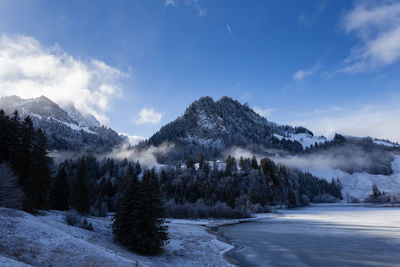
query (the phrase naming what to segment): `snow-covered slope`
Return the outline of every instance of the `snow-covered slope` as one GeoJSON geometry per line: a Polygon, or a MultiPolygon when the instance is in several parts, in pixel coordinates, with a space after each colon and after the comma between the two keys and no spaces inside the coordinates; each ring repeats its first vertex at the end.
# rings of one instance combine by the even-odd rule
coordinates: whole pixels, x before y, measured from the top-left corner
{"type": "Polygon", "coordinates": [[[121,136],[111,129],[102,127],[93,115],[80,113],[72,104],[63,109],[58,105],[46,97],[42,96],[37,98],[23,99],[17,96],[0,97],[0,109],[2,109],[8,114],[12,114],[16,109],[21,117],[30,116],[36,128],[40,128],[46,132],[50,148],[60,150],[71,150],[106,151],[110,150],[113,146],[121,144],[126,141],[126,137],[121,136]]]}
{"type": "Polygon", "coordinates": [[[28,264],[35,266],[170,266],[232,266],[223,258],[223,253],[232,248],[232,246],[217,240],[216,236],[208,233],[203,225],[218,224],[218,221],[211,221],[205,220],[201,221],[173,220],[168,223],[169,228],[170,242],[161,255],[153,257],[145,257],[130,252],[115,243],[112,236],[110,218],[102,218],[92,217],[87,220],[93,224],[94,232],[67,225],[64,221],[65,213],[56,211],[46,212],[46,216],[36,216],[20,211],[0,207],[0,266],[24,266],[28,264]]]}
{"type": "Polygon", "coordinates": [[[372,141],[376,144],[385,146],[390,147],[400,147],[400,145],[392,142],[383,140],[375,139],[372,141]]]}
{"type": "Polygon", "coordinates": [[[67,112],[68,116],[74,120],[79,126],[84,127],[101,127],[101,125],[99,122],[93,115],[89,114],[83,114],[78,111],[73,104],[72,104],[65,106],[63,109],[67,112]]]}
{"type": "Polygon", "coordinates": [[[302,168],[303,171],[307,171],[319,177],[324,178],[329,181],[333,178],[339,178],[343,185],[343,191],[342,189],[343,196],[346,200],[347,193],[351,196],[355,197],[362,201],[369,195],[372,194],[372,184],[375,183],[381,191],[389,193],[395,194],[400,192],[400,155],[395,155],[392,163],[393,175],[375,175],[364,172],[357,172],[350,174],[341,170],[325,166],[302,168]]]}
{"type": "Polygon", "coordinates": [[[293,141],[296,141],[302,144],[303,148],[304,149],[311,146],[311,145],[315,145],[315,143],[319,143],[317,144],[323,143],[327,141],[327,138],[320,136],[317,137],[308,133],[289,133],[291,132],[287,133],[285,137],[278,134],[274,134],[274,136],[280,140],[285,139],[293,141]]]}

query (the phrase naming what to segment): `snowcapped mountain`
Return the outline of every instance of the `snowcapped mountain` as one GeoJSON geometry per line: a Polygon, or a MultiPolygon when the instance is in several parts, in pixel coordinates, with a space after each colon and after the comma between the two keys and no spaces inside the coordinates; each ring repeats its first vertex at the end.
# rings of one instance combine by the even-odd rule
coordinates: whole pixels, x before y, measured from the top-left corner
{"type": "Polygon", "coordinates": [[[0,109],[2,109],[8,114],[12,114],[16,109],[21,117],[30,116],[35,127],[43,129],[48,137],[49,148],[59,150],[86,151],[97,152],[110,150],[114,146],[122,143],[126,141],[126,137],[121,136],[111,129],[102,126],[93,115],[88,115],[80,113],[73,105],[69,105],[64,109],[46,97],[42,96],[37,98],[23,99],[17,96],[0,97],[0,109]]]}
{"type": "Polygon", "coordinates": [[[71,104],[63,108],[67,112],[68,116],[78,123],[79,126],[84,127],[101,127],[101,125],[99,121],[92,115],[90,114],[83,114],[78,111],[73,104],[71,104]]]}
{"type": "Polygon", "coordinates": [[[265,151],[265,149],[277,149],[295,153],[303,151],[304,148],[316,142],[324,142],[326,138],[320,137],[314,137],[313,133],[304,127],[299,127],[283,126],[268,121],[255,112],[246,104],[242,104],[228,97],[223,97],[216,102],[210,97],[202,97],[190,105],[182,115],[174,121],[164,126],[147,141],[140,144],[139,147],[145,147],[151,145],[159,146],[163,143],[168,142],[174,143],[176,148],[172,157],[174,159],[183,159],[189,156],[197,157],[197,153],[201,152],[210,158],[214,157],[224,150],[234,147],[241,147],[249,149],[255,152],[265,151]]]}
{"type": "MultiPolygon", "coordinates": [[[[163,163],[182,163],[189,157],[196,159],[201,151],[207,160],[225,159],[228,153],[236,157],[258,155],[258,157],[269,156],[293,167],[308,170],[314,173],[314,167],[336,170],[351,175],[358,173],[367,173],[371,175],[386,176],[393,174],[393,162],[395,155],[400,154],[400,146],[389,141],[373,139],[369,137],[364,138],[354,137],[345,137],[339,134],[330,140],[322,136],[317,137],[309,130],[303,127],[295,127],[273,123],[262,117],[255,112],[246,104],[242,104],[228,97],[223,97],[216,101],[209,97],[202,97],[190,105],[182,115],[172,122],[164,126],[150,138],[137,146],[138,149],[143,149],[153,146],[159,146],[165,143],[174,144],[174,148],[158,156],[158,160],[163,163]]],[[[319,172],[315,173],[325,177],[319,172]]]]}

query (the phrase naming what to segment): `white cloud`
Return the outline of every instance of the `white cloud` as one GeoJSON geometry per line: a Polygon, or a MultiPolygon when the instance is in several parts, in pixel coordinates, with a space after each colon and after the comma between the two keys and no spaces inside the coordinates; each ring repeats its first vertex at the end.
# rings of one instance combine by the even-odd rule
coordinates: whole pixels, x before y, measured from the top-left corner
{"type": "Polygon", "coordinates": [[[168,6],[176,6],[177,5],[176,0],[165,0],[165,4],[166,8],[168,6]]]}
{"type": "Polygon", "coordinates": [[[166,7],[171,6],[175,6],[175,7],[179,5],[179,3],[183,3],[184,5],[189,6],[196,10],[198,13],[199,17],[206,15],[207,11],[207,9],[201,4],[199,3],[202,1],[198,0],[165,0],[165,4],[164,4],[166,7]]]}
{"type": "Polygon", "coordinates": [[[318,70],[319,66],[319,64],[317,64],[312,67],[312,68],[307,70],[305,69],[298,70],[298,71],[293,74],[293,79],[298,82],[302,81],[303,79],[312,75],[318,70]]]}
{"type": "Polygon", "coordinates": [[[128,144],[124,144],[118,147],[114,147],[112,151],[104,157],[106,158],[110,157],[122,160],[123,159],[134,160],[138,160],[143,167],[150,168],[154,166],[158,166],[160,165],[157,160],[158,157],[165,155],[175,148],[175,145],[172,143],[164,143],[156,147],[151,146],[146,149],[139,150],[130,148],[128,144]]]}
{"type": "Polygon", "coordinates": [[[119,133],[119,134],[127,137],[129,141],[130,145],[134,146],[135,145],[139,143],[141,141],[145,140],[145,138],[140,136],[130,135],[126,133],[119,133]]]}
{"type": "Polygon", "coordinates": [[[313,74],[313,71],[309,70],[309,71],[301,69],[302,70],[300,70],[295,73],[294,72],[293,79],[297,81],[298,81],[298,82],[303,80],[304,78],[313,74]]]}
{"type": "Polygon", "coordinates": [[[350,55],[344,62],[344,67],[339,71],[350,73],[354,73],[374,69],[378,67],[386,66],[397,62],[400,58],[400,2],[382,1],[380,2],[360,2],[349,12],[342,18],[342,25],[346,33],[354,33],[360,40],[360,44],[353,49],[350,55]]]}
{"type": "Polygon", "coordinates": [[[392,103],[388,104],[384,104],[366,105],[356,109],[346,108],[333,109],[330,113],[326,112],[318,114],[314,113],[307,118],[300,119],[293,122],[290,124],[304,126],[308,128],[318,135],[324,135],[329,137],[333,136],[336,132],[347,135],[358,136],[369,136],[377,138],[389,139],[393,141],[400,142],[400,124],[394,122],[397,122],[400,115],[400,107],[399,103],[392,103]]]}
{"type": "Polygon", "coordinates": [[[139,113],[138,119],[137,119],[133,121],[137,124],[156,124],[160,122],[162,117],[162,114],[157,112],[153,109],[145,108],[143,108],[139,113]]]}
{"type": "Polygon", "coordinates": [[[313,25],[317,21],[320,16],[325,10],[327,8],[328,2],[326,1],[321,1],[317,4],[316,8],[312,14],[308,16],[304,14],[299,15],[298,18],[298,22],[299,26],[305,27],[309,27],[313,25]]]}
{"type": "Polygon", "coordinates": [[[258,114],[263,117],[268,118],[272,113],[276,111],[277,110],[272,108],[268,109],[264,109],[257,107],[253,107],[253,110],[258,114]]]}
{"type": "Polygon", "coordinates": [[[31,37],[21,35],[13,36],[2,35],[0,38],[0,96],[16,95],[26,98],[37,97],[43,94],[62,106],[72,102],[78,110],[84,113],[89,113],[94,115],[102,124],[108,124],[108,118],[106,113],[111,107],[112,100],[117,97],[122,97],[122,89],[120,85],[120,80],[128,76],[119,70],[110,66],[99,60],[92,60],[88,62],[84,62],[69,55],[58,47],[48,48],[43,47],[37,40],[31,37]]]}

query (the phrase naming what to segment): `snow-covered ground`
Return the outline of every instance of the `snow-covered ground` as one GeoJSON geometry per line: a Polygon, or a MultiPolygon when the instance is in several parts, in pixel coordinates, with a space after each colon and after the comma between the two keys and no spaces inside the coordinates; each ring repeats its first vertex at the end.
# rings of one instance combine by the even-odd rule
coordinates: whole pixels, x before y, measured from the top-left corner
{"type": "Polygon", "coordinates": [[[389,142],[382,140],[375,139],[373,142],[374,142],[375,144],[382,145],[390,147],[399,147],[399,145],[391,142],[389,142]]]}
{"type": "Polygon", "coordinates": [[[311,146],[311,145],[315,145],[315,143],[323,143],[327,141],[327,140],[325,137],[321,136],[313,136],[309,134],[305,133],[300,133],[296,134],[292,133],[288,133],[288,137],[284,137],[280,135],[276,134],[273,135],[280,140],[285,139],[293,141],[297,141],[301,143],[304,149],[311,146]]]}
{"type": "Polygon", "coordinates": [[[89,217],[88,221],[93,224],[94,232],[67,225],[64,218],[66,213],[55,211],[44,212],[45,215],[35,216],[22,211],[0,207],[0,266],[27,266],[23,264],[38,266],[232,266],[222,255],[233,247],[219,240],[216,236],[206,231],[208,227],[214,227],[222,224],[238,222],[240,220],[170,220],[168,224],[170,237],[170,242],[166,245],[165,250],[161,255],[152,257],[141,256],[128,251],[114,242],[111,231],[111,222],[110,218],[89,217]]]}
{"type": "Polygon", "coordinates": [[[332,168],[327,166],[319,166],[304,168],[300,168],[304,171],[307,171],[311,173],[316,176],[326,179],[327,181],[331,181],[332,178],[339,178],[343,185],[342,193],[345,200],[347,194],[358,198],[362,201],[369,195],[372,193],[372,184],[374,183],[378,186],[379,190],[389,193],[395,194],[400,192],[400,156],[395,154],[392,164],[393,174],[388,176],[384,175],[375,175],[364,172],[360,173],[358,172],[350,174],[341,170],[332,168]]]}

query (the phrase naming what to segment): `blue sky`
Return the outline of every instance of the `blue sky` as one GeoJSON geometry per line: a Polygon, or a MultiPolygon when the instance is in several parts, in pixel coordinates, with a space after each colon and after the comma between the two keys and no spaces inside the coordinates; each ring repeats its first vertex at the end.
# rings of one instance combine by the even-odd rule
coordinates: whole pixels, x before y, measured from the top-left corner
{"type": "Polygon", "coordinates": [[[188,105],[201,96],[209,95],[216,100],[225,95],[249,104],[268,119],[283,124],[305,125],[317,134],[331,135],[336,132],[354,135],[368,135],[400,141],[400,102],[399,60],[400,56],[400,1],[254,1],[222,0],[86,1],[0,0],[0,95],[15,93],[27,98],[44,94],[61,104],[71,100],[81,111],[94,113],[102,122],[119,131],[133,136],[148,137],[162,126],[182,114],[188,105]]]}

